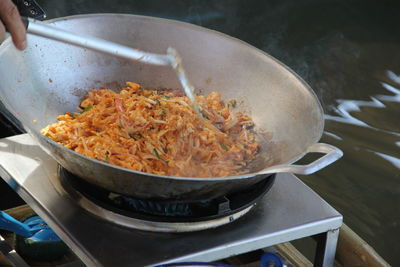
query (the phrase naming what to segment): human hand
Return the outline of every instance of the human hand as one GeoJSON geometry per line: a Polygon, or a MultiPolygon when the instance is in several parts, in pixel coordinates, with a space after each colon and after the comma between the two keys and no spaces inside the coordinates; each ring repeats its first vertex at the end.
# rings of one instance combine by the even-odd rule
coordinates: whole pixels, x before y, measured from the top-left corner
{"type": "Polygon", "coordinates": [[[5,28],[7,27],[7,31],[10,32],[14,44],[19,50],[23,50],[27,47],[26,36],[26,30],[23,24],[18,10],[14,3],[10,0],[0,0],[0,42],[4,41],[6,32],[5,28]]]}

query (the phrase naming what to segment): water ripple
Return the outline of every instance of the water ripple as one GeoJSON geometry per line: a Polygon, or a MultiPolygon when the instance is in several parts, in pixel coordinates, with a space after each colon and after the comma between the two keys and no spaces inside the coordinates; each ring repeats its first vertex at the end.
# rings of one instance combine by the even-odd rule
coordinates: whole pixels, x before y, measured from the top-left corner
{"type": "MultiPolygon", "coordinates": [[[[400,189],[398,185],[400,177],[400,121],[399,117],[400,105],[400,77],[391,71],[385,71],[378,81],[373,79],[368,79],[368,84],[377,86],[369,96],[359,95],[365,99],[338,99],[332,113],[325,115],[326,122],[324,134],[321,141],[329,143],[342,149],[344,153],[344,157],[327,168],[309,177],[305,177],[304,181],[320,194],[330,203],[334,203],[335,208],[343,214],[345,222],[358,233],[384,256],[388,247],[397,246],[400,233],[400,206],[392,203],[400,203],[400,189]]],[[[395,256],[390,259],[396,261],[395,256]]]]}
{"type": "MultiPolygon", "coordinates": [[[[335,101],[338,103],[337,107],[332,107],[336,115],[332,115],[326,114],[324,116],[326,120],[336,121],[337,122],[355,125],[370,128],[375,130],[389,133],[400,137],[400,133],[395,130],[389,130],[376,127],[372,125],[375,121],[367,122],[360,119],[356,117],[353,113],[360,113],[366,108],[370,108],[383,109],[387,108],[387,103],[384,102],[400,103],[400,90],[394,86],[386,82],[380,82],[383,88],[388,92],[392,93],[392,95],[381,94],[369,97],[370,101],[353,100],[345,99],[339,99],[335,101]]],[[[400,76],[388,70],[386,73],[387,78],[392,82],[400,85],[400,76]]],[[[383,116],[382,120],[385,120],[385,116],[383,116]]]]}
{"type": "Polygon", "coordinates": [[[386,154],[377,152],[372,152],[384,159],[388,161],[396,167],[400,169],[400,159],[386,154]]]}

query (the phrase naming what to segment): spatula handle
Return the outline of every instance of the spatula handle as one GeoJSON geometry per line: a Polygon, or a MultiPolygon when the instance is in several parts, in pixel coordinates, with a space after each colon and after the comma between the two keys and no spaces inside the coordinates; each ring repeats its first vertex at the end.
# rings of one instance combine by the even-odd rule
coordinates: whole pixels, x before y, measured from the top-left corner
{"type": "Polygon", "coordinates": [[[149,64],[165,66],[170,66],[172,58],[168,55],[158,54],[145,52],[140,50],[121,45],[102,39],[88,36],[84,36],[57,28],[28,18],[27,28],[27,32],[39,36],[89,49],[119,57],[138,61],[149,64]]]}

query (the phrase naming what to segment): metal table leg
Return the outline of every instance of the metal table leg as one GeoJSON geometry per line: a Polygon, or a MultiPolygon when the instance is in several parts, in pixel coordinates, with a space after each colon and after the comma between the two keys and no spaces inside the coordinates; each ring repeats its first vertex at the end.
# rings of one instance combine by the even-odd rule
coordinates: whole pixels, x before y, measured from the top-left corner
{"type": "Polygon", "coordinates": [[[10,262],[13,266],[20,267],[29,267],[27,263],[18,255],[14,249],[9,246],[2,236],[0,236],[0,253],[2,253],[10,262]]]}
{"type": "Polygon", "coordinates": [[[319,267],[332,267],[334,263],[335,256],[337,244],[339,233],[339,229],[335,229],[315,236],[317,241],[317,247],[314,262],[314,266],[319,267]]]}

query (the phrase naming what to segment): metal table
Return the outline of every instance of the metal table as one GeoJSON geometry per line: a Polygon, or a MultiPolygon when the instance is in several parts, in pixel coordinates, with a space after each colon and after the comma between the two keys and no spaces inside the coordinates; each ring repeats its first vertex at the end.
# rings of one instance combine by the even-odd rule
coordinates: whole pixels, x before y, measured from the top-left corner
{"type": "Polygon", "coordinates": [[[274,186],[262,201],[246,215],[238,220],[219,228],[190,233],[182,233],[178,234],[145,232],[126,228],[112,224],[96,217],[84,210],[74,201],[66,195],[57,192],[48,178],[57,174],[57,163],[36,145],[29,135],[25,134],[0,139],[0,175],[53,229],[85,264],[91,266],[151,266],[163,263],[186,261],[213,261],[308,236],[317,236],[316,266],[333,266],[338,236],[338,229],[342,224],[342,216],[319,196],[292,174],[281,174],[277,176],[274,186]]]}

